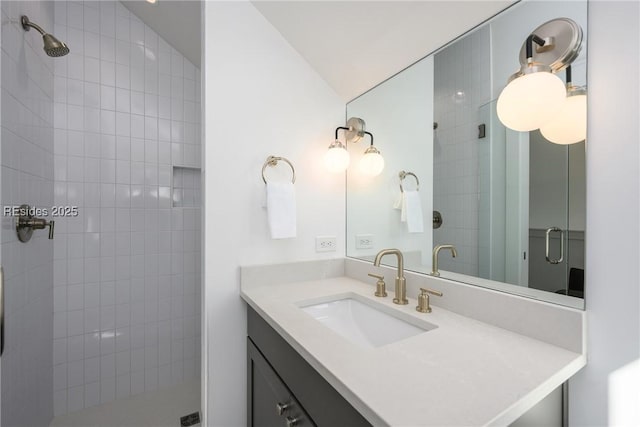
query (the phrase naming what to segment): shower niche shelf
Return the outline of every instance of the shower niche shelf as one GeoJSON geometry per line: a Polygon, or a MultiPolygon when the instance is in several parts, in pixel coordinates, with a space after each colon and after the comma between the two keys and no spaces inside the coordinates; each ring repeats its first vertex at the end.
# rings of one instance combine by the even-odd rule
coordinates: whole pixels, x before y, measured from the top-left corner
{"type": "Polygon", "coordinates": [[[196,208],[201,206],[201,170],[197,168],[182,166],[173,166],[172,175],[172,206],[179,208],[196,208]]]}

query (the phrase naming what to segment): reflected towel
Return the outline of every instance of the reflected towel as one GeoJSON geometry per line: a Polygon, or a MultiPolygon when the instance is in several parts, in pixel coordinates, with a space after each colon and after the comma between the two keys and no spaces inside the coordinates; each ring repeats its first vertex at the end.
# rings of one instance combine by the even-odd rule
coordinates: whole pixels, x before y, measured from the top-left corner
{"type": "Polygon", "coordinates": [[[267,211],[270,233],[272,239],[283,239],[296,237],[296,210],[295,189],[293,183],[289,182],[267,182],[266,186],[267,200],[267,211]]]}
{"type": "Polygon", "coordinates": [[[401,216],[405,218],[407,223],[407,228],[409,233],[422,233],[424,230],[424,222],[420,196],[418,191],[413,191],[406,190],[404,193],[404,199],[403,208],[401,216]]]}

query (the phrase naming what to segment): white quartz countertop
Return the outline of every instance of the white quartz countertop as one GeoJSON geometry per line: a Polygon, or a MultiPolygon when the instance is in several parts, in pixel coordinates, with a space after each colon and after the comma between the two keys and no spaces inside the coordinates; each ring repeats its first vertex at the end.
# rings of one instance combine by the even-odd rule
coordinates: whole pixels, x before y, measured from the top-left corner
{"type": "Polygon", "coordinates": [[[468,318],[438,307],[432,297],[432,313],[422,314],[415,310],[416,300],[410,298],[407,306],[392,304],[393,289],[386,298],[373,297],[374,286],[346,277],[259,286],[241,286],[241,297],[255,310],[312,366],[373,425],[412,426],[461,426],[506,425],[514,421],[586,364],[585,356],[538,340],[468,318]],[[300,307],[314,303],[348,297],[354,294],[369,299],[373,305],[388,313],[400,313],[400,317],[410,317],[438,326],[432,330],[377,348],[366,348],[353,343],[305,313],[300,307]]]}

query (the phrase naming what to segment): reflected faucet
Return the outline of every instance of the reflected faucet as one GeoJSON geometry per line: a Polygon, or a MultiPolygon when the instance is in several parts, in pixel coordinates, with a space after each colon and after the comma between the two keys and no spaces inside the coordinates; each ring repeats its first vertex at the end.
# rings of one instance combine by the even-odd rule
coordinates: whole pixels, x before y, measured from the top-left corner
{"type": "Polygon", "coordinates": [[[392,301],[397,304],[404,305],[408,304],[408,301],[406,297],[406,281],[404,275],[404,266],[403,255],[399,249],[382,249],[376,256],[374,262],[374,266],[380,266],[381,259],[386,255],[395,254],[397,257],[397,276],[395,282],[395,297],[392,301]]]}
{"type": "Polygon", "coordinates": [[[433,250],[432,261],[432,271],[430,274],[437,277],[441,275],[438,270],[438,257],[440,249],[450,249],[453,258],[457,257],[457,252],[455,246],[451,244],[447,244],[443,245],[439,245],[435,246],[433,250]]]}

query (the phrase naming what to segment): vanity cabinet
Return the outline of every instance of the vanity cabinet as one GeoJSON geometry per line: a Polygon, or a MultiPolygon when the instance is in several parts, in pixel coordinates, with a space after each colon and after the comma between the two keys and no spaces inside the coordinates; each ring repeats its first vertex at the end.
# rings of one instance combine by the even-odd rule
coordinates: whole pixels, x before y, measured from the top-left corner
{"type": "Polygon", "coordinates": [[[262,427],[270,427],[284,425],[288,426],[293,425],[301,427],[310,427],[314,426],[306,413],[285,385],[250,340],[249,338],[247,343],[248,353],[248,375],[250,387],[249,408],[249,426],[262,427]]]}
{"type": "Polygon", "coordinates": [[[267,426],[292,426],[301,427],[314,426],[323,427],[370,426],[371,424],[357,411],[263,319],[249,306],[248,311],[248,337],[247,341],[248,361],[247,379],[248,383],[248,427],[267,426]]]}

